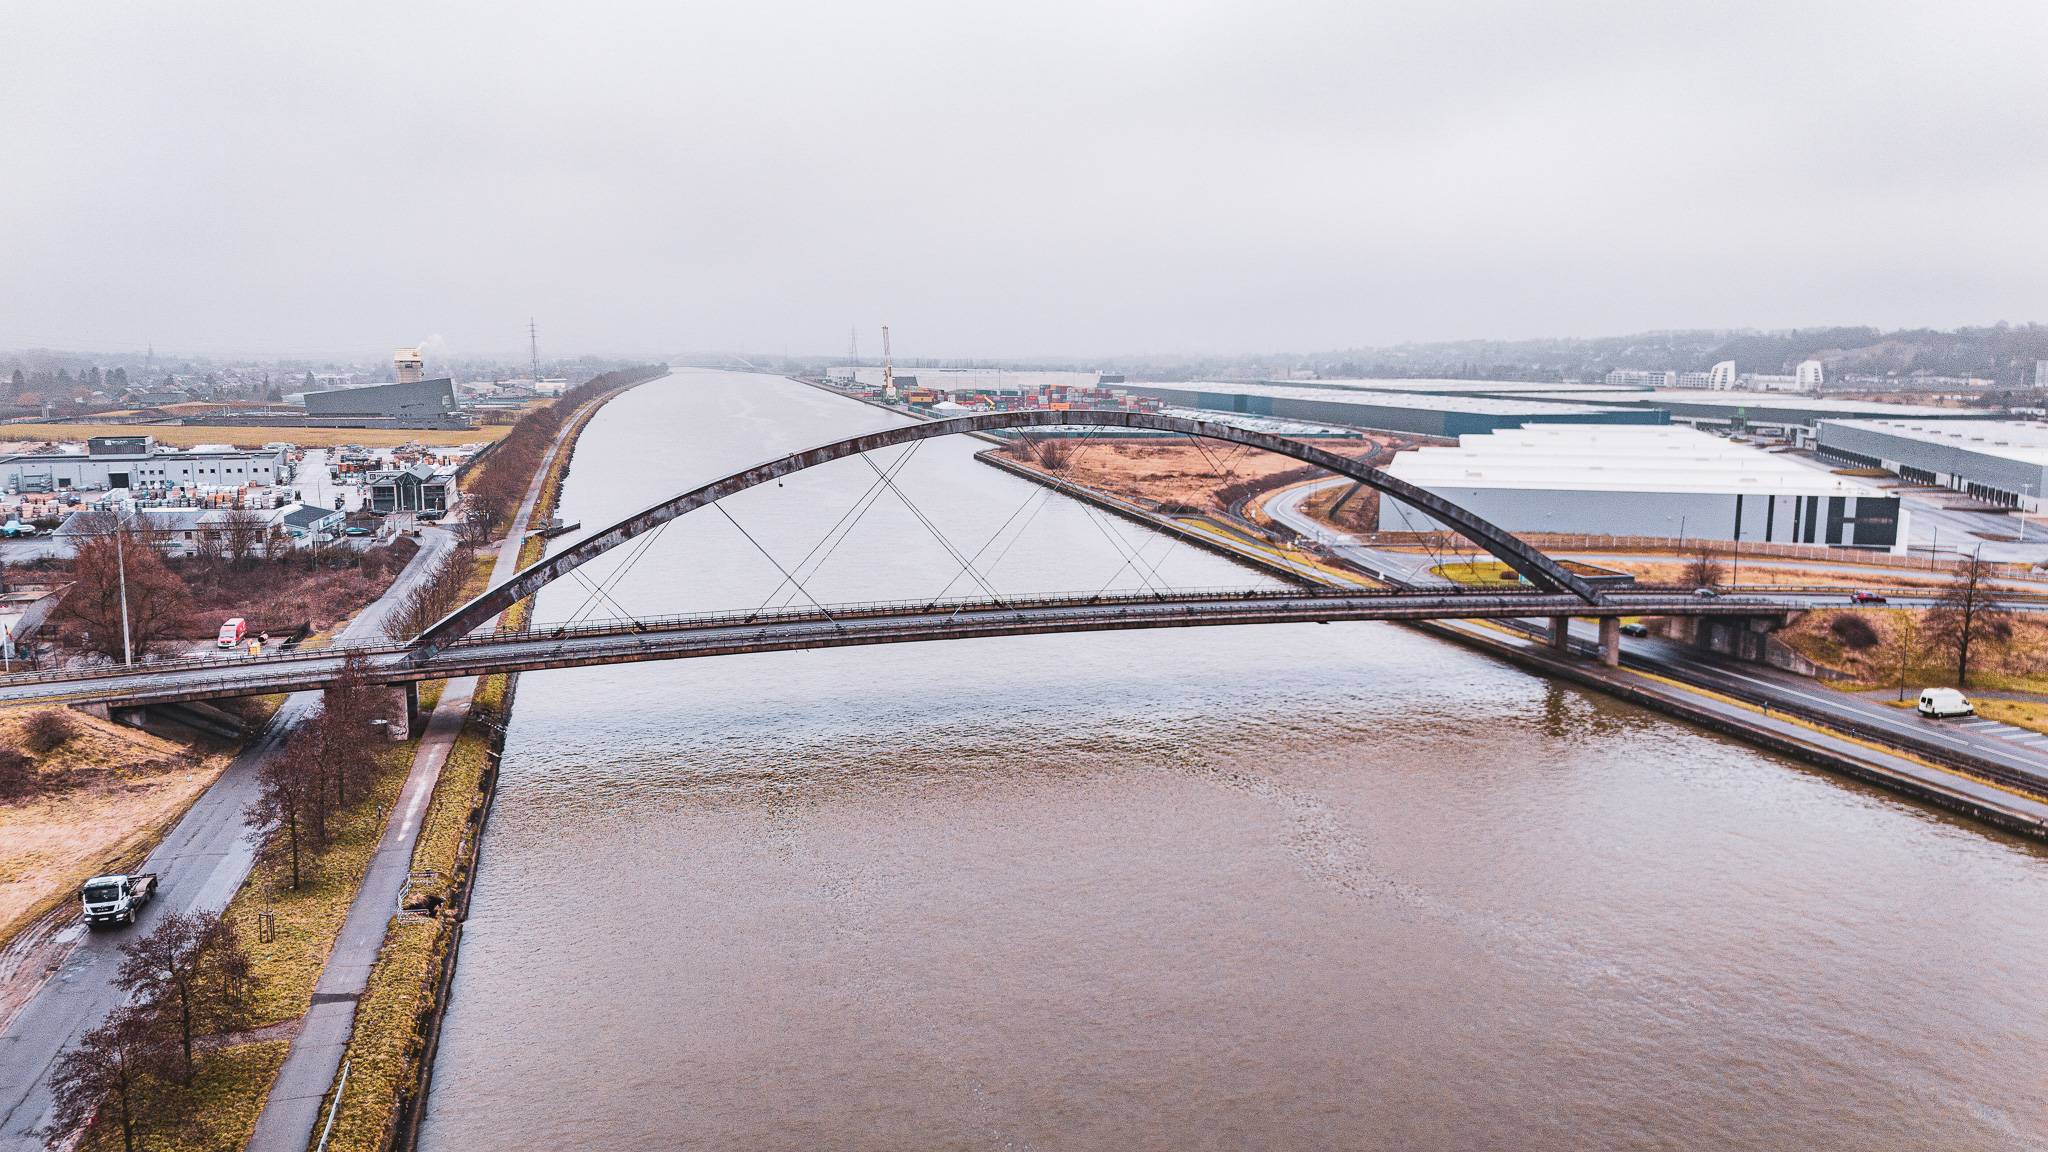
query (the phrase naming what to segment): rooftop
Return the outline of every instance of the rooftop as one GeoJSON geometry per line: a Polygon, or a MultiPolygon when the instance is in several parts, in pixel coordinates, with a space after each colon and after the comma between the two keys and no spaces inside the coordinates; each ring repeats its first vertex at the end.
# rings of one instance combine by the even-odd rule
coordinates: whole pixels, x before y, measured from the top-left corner
{"type": "Polygon", "coordinates": [[[1386,470],[1396,477],[1424,487],[1499,488],[1594,491],[1641,491],[1691,493],[1750,493],[1789,496],[1886,496],[1885,492],[1869,484],[1811,468],[1793,459],[1682,426],[1534,424],[1517,429],[1459,436],[1459,447],[1426,447],[1400,452],[1386,470]]]}
{"type": "Polygon", "coordinates": [[[1825,421],[1829,425],[1878,432],[2037,465],[2048,466],[2048,423],[2036,420],[1945,420],[1931,427],[1909,419],[1895,420],[1846,419],[1825,421]]]}
{"type": "Polygon", "coordinates": [[[1509,415],[1601,414],[1611,409],[1563,402],[1566,395],[1509,399],[1495,397],[1331,388],[1297,385],[1203,382],[1137,386],[1138,390],[1163,389],[1258,396],[1363,406],[1509,415]]]}
{"type": "Polygon", "coordinates": [[[1633,391],[1604,389],[1596,391],[1564,391],[1528,394],[1528,398],[1592,404],[1649,407],[1686,405],[1734,409],[1793,410],[1879,417],[1884,416],[1913,417],[1925,419],[1970,419],[1969,410],[1826,398],[1796,393],[1763,393],[1732,391],[1680,390],[1633,391]]]}

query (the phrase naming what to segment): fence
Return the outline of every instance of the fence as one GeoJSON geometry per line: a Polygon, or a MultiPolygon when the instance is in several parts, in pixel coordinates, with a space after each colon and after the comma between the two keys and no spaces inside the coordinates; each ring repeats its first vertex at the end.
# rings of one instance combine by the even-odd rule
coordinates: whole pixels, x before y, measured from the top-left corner
{"type": "MultiPolygon", "coordinates": [[[[1717,557],[1745,557],[1795,559],[1942,572],[1953,570],[1969,557],[1904,556],[1859,549],[1782,543],[1711,541],[1683,541],[1673,537],[1650,537],[1588,534],[1516,533],[1515,537],[1545,552],[1666,552],[1676,555],[1692,555],[1705,546],[1717,557]]],[[[1421,548],[1435,552],[1471,551],[1475,546],[1454,533],[1416,532],[1379,532],[1363,534],[1360,539],[1368,546],[1421,548]]],[[[1999,575],[2023,575],[2032,570],[2027,564],[1998,562],[1987,565],[1999,575]]]]}

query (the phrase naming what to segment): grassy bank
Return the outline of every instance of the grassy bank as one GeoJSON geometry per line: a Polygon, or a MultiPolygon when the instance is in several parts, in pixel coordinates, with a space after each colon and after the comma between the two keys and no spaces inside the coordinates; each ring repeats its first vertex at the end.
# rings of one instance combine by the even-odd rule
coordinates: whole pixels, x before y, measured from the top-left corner
{"type": "MultiPolygon", "coordinates": [[[[516,678],[492,675],[479,680],[466,722],[442,768],[415,844],[411,870],[432,877],[411,889],[414,895],[438,894],[444,898],[439,918],[392,920],[358,1008],[345,1059],[350,1070],[347,1092],[332,1108],[334,1123],[328,1147],[335,1152],[377,1152],[389,1146],[421,1101],[431,1054],[428,1038],[434,1034],[460,934],[459,921],[465,907],[495,781],[493,750],[499,735],[479,718],[502,724],[509,713],[516,678]]],[[[552,514],[582,430],[603,401],[581,411],[545,474],[533,513],[535,523],[552,514]]],[[[546,543],[535,536],[501,543],[519,550],[517,564],[522,567],[541,558],[546,543]]],[[[504,613],[502,628],[522,628],[532,611],[529,598],[504,613]]]]}

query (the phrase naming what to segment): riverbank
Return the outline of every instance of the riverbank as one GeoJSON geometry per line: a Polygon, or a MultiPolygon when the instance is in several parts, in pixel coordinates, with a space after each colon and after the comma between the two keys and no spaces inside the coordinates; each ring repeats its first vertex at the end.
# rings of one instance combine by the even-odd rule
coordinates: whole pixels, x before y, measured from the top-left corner
{"type": "MultiPolygon", "coordinates": [[[[511,706],[515,677],[451,681],[442,704],[429,717],[408,784],[404,820],[379,848],[383,869],[357,893],[350,936],[361,934],[348,951],[330,956],[320,991],[333,997],[324,1034],[298,1036],[249,1144],[250,1150],[302,1150],[316,1125],[327,1130],[330,1150],[407,1147],[428,1082],[433,1044],[459,947],[470,882],[494,790],[496,750],[511,706]]],[[[581,433],[598,409],[627,390],[667,374],[664,368],[587,401],[566,420],[542,460],[503,541],[487,584],[499,584],[546,546],[527,531],[549,514],[581,433]]],[[[531,606],[521,603],[506,615],[521,620],[531,606]]]]}

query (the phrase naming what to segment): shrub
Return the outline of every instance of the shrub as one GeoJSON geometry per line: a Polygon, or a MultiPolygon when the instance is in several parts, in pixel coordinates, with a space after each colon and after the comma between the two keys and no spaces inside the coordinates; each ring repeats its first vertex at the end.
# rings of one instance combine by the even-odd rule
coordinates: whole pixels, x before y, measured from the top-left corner
{"type": "Polygon", "coordinates": [[[72,715],[60,708],[35,711],[25,720],[23,742],[29,750],[39,755],[51,752],[79,734],[79,727],[72,715]]]}
{"type": "Polygon", "coordinates": [[[40,791],[40,783],[33,760],[22,752],[12,749],[0,749],[0,801],[16,801],[31,798],[40,791]]]}
{"type": "Polygon", "coordinates": [[[1879,642],[1879,636],[1870,623],[1858,614],[1838,614],[1829,622],[1829,632],[1843,647],[1856,651],[1863,651],[1875,647],[1879,642]]]}

